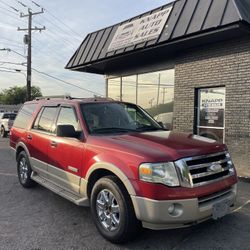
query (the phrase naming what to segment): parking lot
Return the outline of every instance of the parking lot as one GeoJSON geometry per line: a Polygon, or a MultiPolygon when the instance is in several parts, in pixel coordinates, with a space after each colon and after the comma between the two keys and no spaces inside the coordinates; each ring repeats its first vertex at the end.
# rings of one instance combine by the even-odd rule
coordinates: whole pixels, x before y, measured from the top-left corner
{"type": "Polygon", "coordinates": [[[143,230],[141,234],[135,241],[122,245],[114,245],[103,239],[97,231],[91,219],[89,208],[79,207],[40,186],[33,189],[25,189],[20,186],[17,178],[15,161],[11,156],[8,147],[8,139],[0,139],[0,249],[36,250],[51,249],[70,249],[74,250],[83,249],[250,249],[250,183],[244,182],[239,182],[238,198],[235,210],[229,215],[217,221],[209,221],[190,228],[160,231],[143,230]]]}

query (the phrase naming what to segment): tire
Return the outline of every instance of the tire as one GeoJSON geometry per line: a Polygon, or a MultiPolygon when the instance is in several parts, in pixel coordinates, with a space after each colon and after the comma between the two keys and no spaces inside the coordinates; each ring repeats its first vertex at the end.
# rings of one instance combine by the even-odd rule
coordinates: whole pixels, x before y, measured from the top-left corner
{"type": "Polygon", "coordinates": [[[17,168],[18,178],[21,185],[25,188],[31,188],[37,185],[38,184],[31,179],[31,174],[32,172],[29,160],[26,153],[23,151],[21,151],[18,156],[17,159],[17,168]]]}
{"type": "Polygon", "coordinates": [[[0,133],[1,138],[5,138],[7,136],[7,132],[6,132],[4,127],[2,125],[0,133]]]}
{"type": "Polygon", "coordinates": [[[134,238],[140,231],[141,227],[141,223],[137,219],[135,215],[131,199],[125,188],[118,178],[114,176],[108,176],[100,179],[96,182],[92,190],[91,195],[91,211],[94,222],[98,230],[103,237],[111,242],[116,243],[123,243],[134,238]]]}

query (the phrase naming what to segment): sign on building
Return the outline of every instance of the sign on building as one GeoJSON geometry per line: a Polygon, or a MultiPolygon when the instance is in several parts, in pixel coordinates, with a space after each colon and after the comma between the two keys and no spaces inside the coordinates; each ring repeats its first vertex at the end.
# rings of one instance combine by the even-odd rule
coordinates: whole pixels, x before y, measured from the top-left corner
{"type": "Polygon", "coordinates": [[[172,10],[172,6],[149,15],[124,24],[118,27],[116,32],[109,46],[108,51],[118,50],[119,49],[134,45],[151,40],[158,38],[161,33],[172,10]]]}

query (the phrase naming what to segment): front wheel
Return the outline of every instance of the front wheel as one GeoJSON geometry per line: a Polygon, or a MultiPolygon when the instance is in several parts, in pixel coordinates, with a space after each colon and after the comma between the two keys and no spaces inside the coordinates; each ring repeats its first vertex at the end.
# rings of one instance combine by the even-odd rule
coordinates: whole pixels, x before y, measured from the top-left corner
{"type": "Polygon", "coordinates": [[[32,170],[30,165],[29,160],[25,152],[23,151],[21,152],[20,152],[17,158],[17,170],[19,181],[22,186],[26,188],[30,188],[35,186],[38,184],[32,180],[31,177],[32,170]]]}
{"type": "Polygon", "coordinates": [[[113,176],[108,176],[100,179],[96,182],[93,188],[91,195],[91,211],[93,219],[97,228],[104,238],[114,243],[122,243],[129,240],[136,236],[139,231],[140,227],[140,222],[136,218],[131,200],[125,188],[118,178],[113,176]]]}

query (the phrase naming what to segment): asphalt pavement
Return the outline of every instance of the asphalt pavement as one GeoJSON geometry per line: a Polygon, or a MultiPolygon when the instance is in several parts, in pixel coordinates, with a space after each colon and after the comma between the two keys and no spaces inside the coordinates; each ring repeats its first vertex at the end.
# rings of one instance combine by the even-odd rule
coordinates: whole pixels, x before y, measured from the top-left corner
{"type": "Polygon", "coordinates": [[[25,189],[21,187],[18,181],[16,173],[16,164],[10,153],[8,146],[8,139],[0,139],[0,249],[3,250],[15,249],[20,250],[42,250],[49,249],[53,250],[60,249],[74,250],[87,249],[187,249],[250,249],[250,183],[244,182],[239,182],[238,189],[238,197],[235,209],[232,213],[219,220],[215,221],[211,220],[189,228],[181,229],[159,231],[143,230],[140,236],[132,242],[122,245],[114,245],[102,238],[93,224],[89,208],[79,207],[73,204],[48,190],[40,186],[33,189],[25,189]]]}

